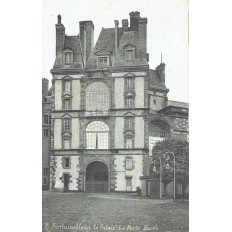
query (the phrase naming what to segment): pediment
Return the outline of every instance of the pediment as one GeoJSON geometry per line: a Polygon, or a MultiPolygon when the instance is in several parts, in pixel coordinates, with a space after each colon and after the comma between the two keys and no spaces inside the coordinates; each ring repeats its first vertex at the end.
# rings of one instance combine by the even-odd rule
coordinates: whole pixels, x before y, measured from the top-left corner
{"type": "Polygon", "coordinates": [[[125,116],[135,116],[135,114],[131,112],[128,112],[123,115],[125,116]]]}
{"type": "Polygon", "coordinates": [[[124,76],[127,77],[135,77],[135,74],[131,73],[128,73],[124,76]]]}
{"type": "Polygon", "coordinates": [[[128,130],[124,132],[125,136],[129,136],[129,137],[134,135],[135,133],[135,132],[131,130],[128,130]]]}
{"type": "Polygon", "coordinates": [[[73,79],[73,78],[67,75],[61,78],[63,80],[68,80],[73,79]]]}
{"type": "Polygon", "coordinates": [[[97,56],[107,56],[111,55],[110,52],[106,51],[108,50],[103,49],[98,51],[94,54],[97,56]]]}
{"type": "Polygon", "coordinates": [[[71,135],[71,133],[66,131],[62,133],[62,136],[65,137],[70,137],[71,135]]]}
{"type": "Polygon", "coordinates": [[[125,97],[133,97],[134,95],[134,93],[128,92],[130,93],[127,93],[126,92],[125,97]]]}
{"type": "Polygon", "coordinates": [[[132,49],[136,48],[136,46],[132,44],[127,44],[127,45],[123,47],[126,49],[131,49],[134,48],[132,49]]]}
{"type": "Polygon", "coordinates": [[[71,98],[72,96],[69,94],[65,94],[61,97],[67,98],[71,98]]]}
{"type": "Polygon", "coordinates": [[[63,118],[70,118],[71,116],[72,115],[66,113],[61,116],[63,118]]]}

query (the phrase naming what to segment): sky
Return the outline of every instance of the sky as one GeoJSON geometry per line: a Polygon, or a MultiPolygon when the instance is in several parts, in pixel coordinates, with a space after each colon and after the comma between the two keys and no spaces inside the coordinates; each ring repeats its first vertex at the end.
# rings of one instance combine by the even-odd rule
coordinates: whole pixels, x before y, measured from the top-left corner
{"type": "Polygon", "coordinates": [[[148,19],[147,30],[147,51],[149,54],[149,65],[151,69],[155,69],[161,62],[161,52],[163,61],[166,65],[166,85],[169,90],[168,97],[169,100],[188,102],[188,0],[100,0],[43,0],[43,58],[42,77],[51,80],[52,76],[50,72],[53,66],[55,59],[55,25],[57,22],[57,16],[59,13],[62,17],[62,24],[65,26],[67,35],[78,35],[79,31],[79,21],[92,20],[94,24],[94,41],[96,42],[102,28],[114,28],[114,20],[118,20],[120,28],[122,19],[129,19],[129,13],[133,11],[139,11],[141,17],[145,17],[148,19]]]}

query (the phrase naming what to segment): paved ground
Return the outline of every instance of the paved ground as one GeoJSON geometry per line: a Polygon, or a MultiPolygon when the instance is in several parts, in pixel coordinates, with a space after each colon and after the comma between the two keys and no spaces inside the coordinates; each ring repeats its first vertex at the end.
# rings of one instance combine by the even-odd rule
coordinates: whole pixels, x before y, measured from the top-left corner
{"type": "Polygon", "coordinates": [[[107,231],[105,232],[113,231],[117,232],[128,231],[141,231],[184,232],[188,232],[188,204],[180,202],[172,202],[172,200],[162,200],[142,198],[132,195],[119,194],[69,193],[57,193],[43,192],[43,232],[74,232],[107,231]]]}

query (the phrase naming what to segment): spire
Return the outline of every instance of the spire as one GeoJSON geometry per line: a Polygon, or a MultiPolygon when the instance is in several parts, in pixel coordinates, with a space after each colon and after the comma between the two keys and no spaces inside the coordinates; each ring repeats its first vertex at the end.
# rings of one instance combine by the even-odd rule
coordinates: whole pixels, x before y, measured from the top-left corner
{"type": "Polygon", "coordinates": [[[161,54],[161,65],[163,63],[162,56],[162,51],[161,54]]]}

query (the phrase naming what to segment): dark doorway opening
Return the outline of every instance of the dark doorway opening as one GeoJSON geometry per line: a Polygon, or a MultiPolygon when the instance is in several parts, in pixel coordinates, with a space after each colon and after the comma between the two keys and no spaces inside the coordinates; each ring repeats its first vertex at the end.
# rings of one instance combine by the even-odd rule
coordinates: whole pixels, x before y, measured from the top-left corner
{"type": "Polygon", "coordinates": [[[86,169],[86,192],[108,192],[108,169],[107,165],[102,162],[98,161],[96,161],[89,164],[86,169]]]}

